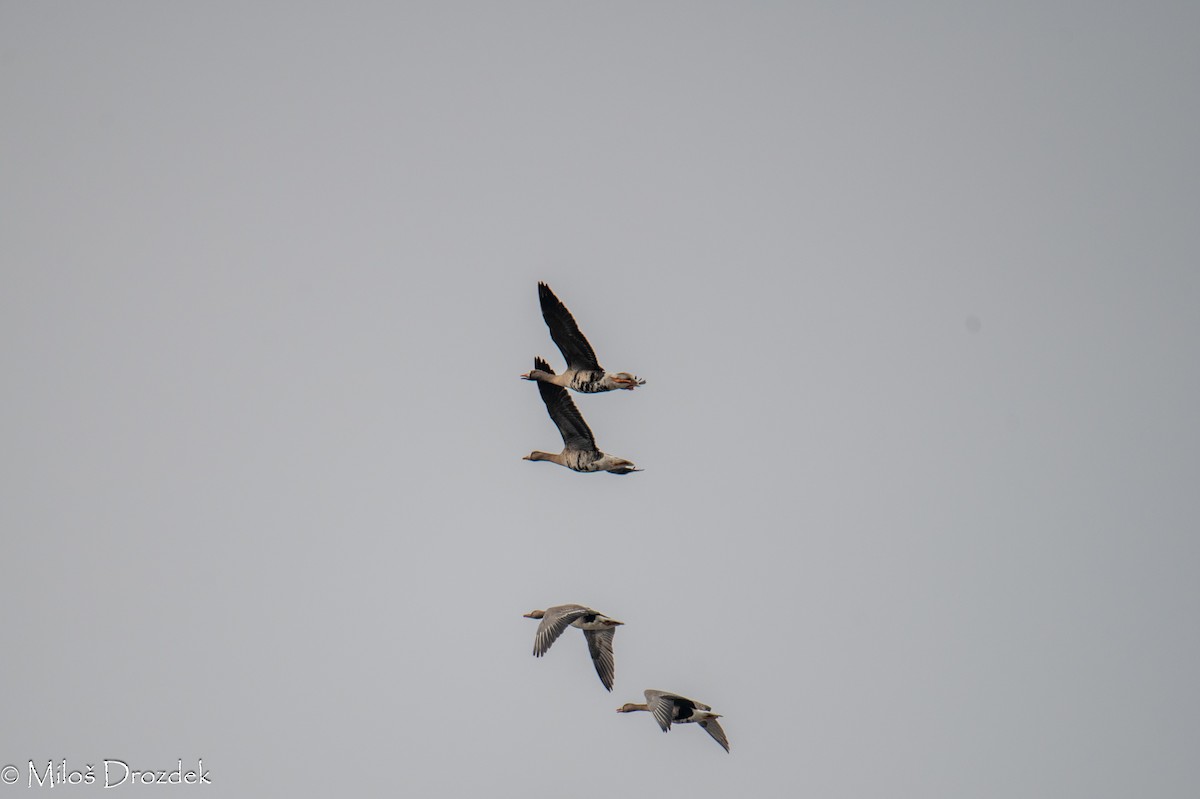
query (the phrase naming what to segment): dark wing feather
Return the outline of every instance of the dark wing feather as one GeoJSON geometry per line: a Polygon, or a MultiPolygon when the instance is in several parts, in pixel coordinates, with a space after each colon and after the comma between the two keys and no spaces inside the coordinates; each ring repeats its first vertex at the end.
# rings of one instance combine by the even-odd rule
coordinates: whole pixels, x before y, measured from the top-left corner
{"type": "Polygon", "coordinates": [[[709,719],[709,720],[698,722],[700,726],[705,729],[728,753],[730,750],[729,744],[724,731],[716,719],[709,719]]]}
{"type": "Polygon", "coordinates": [[[675,717],[675,695],[655,690],[647,689],[644,693],[651,713],[663,731],[668,732],[675,717]]]}
{"type": "Polygon", "coordinates": [[[602,683],[607,690],[612,691],[615,673],[615,664],[613,652],[614,627],[602,630],[585,630],[584,633],[588,643],[589,653],[594,663],[598,675],[602,683]]]}
{"type": "Polygon", "coordinates": [[[581,332],[571,313],[545,283],[539,282],[538,286],[541,309],[552,338],[566,360],[569,369],[603,371],[590,344],[581,332]]]}
{"type": "Polygon", "coordinates": [[[652,692],[656,696],[669,700],[678,708],[682,711],[682,716],[685,717],[691,714],[694,709],[711,710],[710,706],[704,704],[679,695],[668,692],[656,691],[645,691],[648,699],[652,692]]]}
{"type": "MultiPolygon", "coordinates": [[[[543,381],[537,381],[539,392],[551,418],[559,429],[566,449],[589,451],[596,451],[594,436],[565,388],[543,381]]],[[[539,357],[534,360],[536,369],[554,374],[547,363],[539,357]]]]}
{"type": "Polygon", "coordinates": [[[536,657],[542,657],[550,647],[572,622],[581,617],[594,612],[585,607],[577,605],[566,605],[547,608],[535,634],[535,644],[533,652],[536,657]]]}

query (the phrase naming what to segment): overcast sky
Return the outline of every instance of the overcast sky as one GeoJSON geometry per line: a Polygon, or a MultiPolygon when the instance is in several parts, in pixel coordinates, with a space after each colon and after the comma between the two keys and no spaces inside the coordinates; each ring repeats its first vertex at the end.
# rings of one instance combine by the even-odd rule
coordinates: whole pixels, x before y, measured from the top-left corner
{"type": "Polygon", "coordinates": [[[1200,375],[1200,7],[1190,3],[306,3],[10,2],[0,3],[0,526],[4,530],[0,765],[67,760],[68,771],[114,758],[155,771],[203,758],[217,796],[406,796],[1182,797],[1200,785],[1200,540],[1200,375]],[[601,447],[646,469],[630,476],[582,475],[520,457],[561,444],[533,385],[516,379],[538,354],[563,367],[538,311],[536,281],[550,282],[608,367],[646,377],[644,389],[576,398],[601,447]],[[618,618],[615,692],[603,691],[576,630],[534,660],[532,609],[579,601],[618,618]],[[692,724],[663,735],[648,715],[613,713],[648,687],[683,693],[723,712],[730,756],[692,724]]]}

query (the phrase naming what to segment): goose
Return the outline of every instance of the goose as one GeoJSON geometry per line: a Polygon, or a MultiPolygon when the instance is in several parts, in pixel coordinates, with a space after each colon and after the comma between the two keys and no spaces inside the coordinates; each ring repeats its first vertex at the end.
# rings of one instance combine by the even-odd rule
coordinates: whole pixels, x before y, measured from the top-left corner
{"type": "Polygon", "coordinates": [[[632,390],[646,382],[628,372],[608,373],[599,364],[593,349],[581,332],[571,313],[544,282],[539,282],[538,286],[541,309],[552,338],[567,362],[567,368],[560,376],[547,369],[538,368],[520,376],[524,379],[550,383],[582,393],[597,393],[620,389],[632,390]]]}
{"type": "Polygon", "coordinates": [[[647,701],[643,704],[627,703],[616,710],[621,713],[640,711],[647,711],[651,713],[663,731],[668,733],[672,724],[689,723],[697,723],[729,753],[730,748],[725,733],[717,720],[721,716],[711,712],[711,707],[676,694],[648,689],[643,692],[647,701]]]}
{"type": "MultiPolygon", "coordinates": [[[[550,461],[578,472],[595,472],[604,471],[622,475],[641,470],[631,461],[603,453],[597,449],[593,435],[565,388],[553,383],[538,381],[539,392],[550,416],[558,427],[564,443],[564,450],[559,454],[534,451],[522,459],[533,461],[550,461]]],[[[546,361],[539,357],[534,360],[536,369],[551,375],[555,375],[546,361]]]]}
{"type": "Polygon", "coordinates": [[[536,632],[533,653],[535,657],[542,657],[569,625],[583,630],[596,671],[606,690],[612,691],[615,672],[613,641],[616,626],[622,626],[623,622],[610,618],[588,607],[576,604],[567,604],[529,612],[523,617],[541,620],[536,632]]]}

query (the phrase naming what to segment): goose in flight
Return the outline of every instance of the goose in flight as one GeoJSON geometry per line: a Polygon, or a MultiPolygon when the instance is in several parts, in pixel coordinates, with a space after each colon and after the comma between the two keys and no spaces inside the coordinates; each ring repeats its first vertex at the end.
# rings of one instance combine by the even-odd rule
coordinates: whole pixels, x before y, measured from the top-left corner
{"type": "Polygon", "coordinates": [[[552,338],[567,362],[567,369],[559,376],[552,371],[539,368],[520,376],[524,379],[550,383],[582,393],[599,393],[618,389],[631,390],[646,382],[628,372],[608,373],[601,367],[591,346],[580,330],[571,313],[544,282],[539,282],[538,286],[541,309],[552,338]]]}
{"type": "Polygon", "coordinates": [[[650,689],[644,691],[646,703],[628,703],[617,709],[617,712],[626,713],[638,711],[649,711],[664,732],[669,732],[672,724],[689,723],[696,722],[728,752],[730,748],[725,734],[717,719],[721,716],[711,712],[711,707],[675,694],[650,689]]]}
{"type": "Polygon", "coordinates": [[[616,627],[624,623],[603,615],[592,609],[578,604],[566,604],[524,614],[526,618],[541,620],[535,635],[533,654],[537,657],[543,656],[558,637],[570,626],[583,630],[596,671],[606,690],[612,691],[615,669],[613,642],[616,627]]]}
{"type": "MultiPolygon", "coordinates": [[[[565,388],[550,382],[538,381],[539,392],[550,416],[559,429],[564,445],[563,451],[557,454],[535,451],[522,459],[533,461],[550,461],[578,472],[593,472],[604,471],[622,475],[641,470],[631,461],[603,453],[597,449],[593,435],[565,388]]],[[[535,370],[553,376],[553,372],[545,360],[539,357],[534,360],[535,370]]]]}

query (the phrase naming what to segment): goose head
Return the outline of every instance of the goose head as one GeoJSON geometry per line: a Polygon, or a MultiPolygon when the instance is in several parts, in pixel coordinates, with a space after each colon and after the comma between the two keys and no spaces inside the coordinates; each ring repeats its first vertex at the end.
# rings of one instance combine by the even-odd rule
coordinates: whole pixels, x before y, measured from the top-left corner
{"type": "Polygon", "coordinates": [[[528,455],[523,457],[522,460],[534,461],[553,460],[552,454],[539,451],[533,451],[528,455]]]}
{"type": "Polygon", "coordinates": [[[524,615],[525,618],[536,619],[542,619],[546,613],[542,610],[534,610],[524,615]]]}
{"type": "Polygon", "coordinates": [[[648,707],[647,704],[627,703],[621,707],[616,709],[616,712],[622,713],[626,713],[638,711],[648,711],[648,707]]]}

